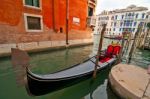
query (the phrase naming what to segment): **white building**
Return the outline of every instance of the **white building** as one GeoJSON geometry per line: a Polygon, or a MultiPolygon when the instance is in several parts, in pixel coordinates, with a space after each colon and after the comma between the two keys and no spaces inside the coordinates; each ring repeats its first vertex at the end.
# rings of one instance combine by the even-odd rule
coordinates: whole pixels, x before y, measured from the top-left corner
{"type": "Polygon", "coordinates": [[[105,36],[109,37],[113,37],[120,36],[122,35],[122,31],[123,32],[126,30],[134,34],[137,30],[138,26],[138,24],[141,24],[144,28],[143,27],[143,32],[146,32],[146,24],[150,19],[150,14],[147,13],[149,13],[147,8],[145,7],[138,7],[134,5],[131,5],[126,8],[124,9],[118,9],[111,11],[103,11],[101,14],[97,15],[96,21],[96,25],[94,30],[94,34],[98,34],[100,33],[102,28],[102,24],[106,23],[107,25],[105,33],[105,36]]]}

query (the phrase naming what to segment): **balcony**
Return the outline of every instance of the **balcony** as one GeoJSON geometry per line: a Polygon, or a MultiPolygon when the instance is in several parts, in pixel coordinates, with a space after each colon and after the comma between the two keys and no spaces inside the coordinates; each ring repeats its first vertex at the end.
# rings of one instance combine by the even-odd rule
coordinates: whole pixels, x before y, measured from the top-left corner
{"type": "Polygon", "coordinates": [[[90,17],[90,15],[87,19],[87,26],[94,27],[95,27],[96,23],[96,18],[93,16],[90,17]]]}
{"type": "Polygon", "coordinates": [[[88,0],[89,4],[96,6],[97,0],[89,0],[89,2],[88,0]]]}

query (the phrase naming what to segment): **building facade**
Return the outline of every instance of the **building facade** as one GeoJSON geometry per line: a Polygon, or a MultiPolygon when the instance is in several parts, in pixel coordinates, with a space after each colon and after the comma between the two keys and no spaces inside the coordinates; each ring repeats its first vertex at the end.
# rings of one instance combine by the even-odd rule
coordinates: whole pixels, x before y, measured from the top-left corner
{"type": "Polygon", "coordinates": [[[126,8],[124,9],[118,9],[111,11],[103,11],[101,14],[97,15],[96,21],[96,25],[94,33],[97,34],[99,34],[100,33],[102,28],[102,24],[107,24],[106,30],[105,32],[105,36],[108,37],[112,37],[121,36],[124,31],[128,31],[134,35],[137,30],[139,24],[141,24],[143,27],[143,32],[146,32],[146,27],[147,21],[148,23],[150,19],[150,15],[148,13],[148,9],[145,7],[138,7],[134,5],[131,5],[126,8]]]}
{"type": "MultiPolygon", "coordinates": [[[[70,44],[75,40],[81,41],[91,39],[91,29],[89,29],[90,25],[87,21],[90,17],[94,15],[94,13],[96,5],[96,0],[1,0],[0,7],[0,41],[1,46],[4,46],[1,44],[22,44],[17,46],[25,46],[24,43],[30,43],[32,47],[33,45],[34,47],[34,43],[36,44],[35,47],[36,46],[42,42],[42,47],[44,43],[45,44],[49,46],[53,45],[55,45],[50,42],[54,41],[62,41],[63,44],[65,44],[66,36],[66,32],[68,29],[68,40],[70,40],[70,44]],[[68,26],[67,24],[66,26],[67,22],[66,20],[68,20],[68,26]],[[32,45],[31,43],[32,41],[33,43],[32,45]]],[[[88,20],[91,22],[92,19],[88,20]]]]}

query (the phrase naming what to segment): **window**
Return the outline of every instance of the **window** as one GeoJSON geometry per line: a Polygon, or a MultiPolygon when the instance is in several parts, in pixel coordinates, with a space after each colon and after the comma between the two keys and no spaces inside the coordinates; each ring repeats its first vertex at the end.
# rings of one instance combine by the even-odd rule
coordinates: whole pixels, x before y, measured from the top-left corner
{"type": "Polygon", "coordinates": [[[134,26],[136,26],[137,22],[134,22],[134,26]]]}
{"type": "Polygon", "coordinates": [[[132,32],[132,29],[130,28],[129,27],[128,31],[132,32]]]}
{"type": "Polygon", "coordinates": [[[120,22],[120,26],[124,25],[123,24],[123,22],[120,22]]]}
{"type": "Polygon", "coordinates": [[[115,31],[115,28],[112,30],[115,31]]]}
{"type": "Polygon", "coordinates": [[[123,30],[121,29],[120,27],[119,31],[123,30]]]}
{"type": "Polygon", "coordinates": [[[134,13],[132,13],[132,16],[134,16],[134,13]]]}
{"type": "Polygon", "coordinates": [[[117,21],[117,17],[118,17],[116,14],[115,18],[117,21]]]}
{"type": "Polygon", "coordinates": [[[144,24],[144,22],[140,22],[140,26],[143,26],[144,24]]]}
{"type": "Polygon", "coordinates": [[[129,13],[128,16],[131,16],[133,14],[129,13]]]}
{"type": "Polygon", "coordinates": [[[112,15],[111,20],[114,20],[114,16],[113,17],[112,15]]]}
{"type": "Polygon", "coordinates": [[[146,15],[146,19],[148,19],[148,15],[146,15]]]}
{"type": "Polygon", "coordinates": [[[93,8],[89,7],[88,8],[88,16],[93,16],[93,8]]]}
{"type": "Polygon", "coordinates": [[[114,22],[114,26],[116,26],[116,22],[114,22]]]}
{"type": "Polygon", "coordinates": [[[134,33],[135,29],[135,28],[133,28],[132,30],[134,33]]]}
{"type": "Polygon", "coordinates": [[[136,14],[136,18],[138,18],[138,14],[136,14]]]}
{"type": "Polygon", "coordinates": [[[130,22],[130,26],[132,26],[132,22],[130,22]]]}
{"type": "Polygon", "coordinates": [[[145,14],[143,12],[142,16],[142,20],[144,18],[145,14]]]}
{"type": "Polygon", "coordinates": [[[33,7],[40,8],[40,0],[24,0],[24,4],[27,6],[33,7]]]}
{"type": "Polygon", "coordinates": [[[38,15],[35,15],[27,14],[25,12],[24,16],[25,22],[25,27],[27,32],[42,32],[43,30],[43,21],[42,23],[43,19],[42,21],[42,16],[38,15]]]}
{"type": "Polygon", "coordinates": [[[122,20],[124,17],[124,15],[122,15],[122,20]]]}

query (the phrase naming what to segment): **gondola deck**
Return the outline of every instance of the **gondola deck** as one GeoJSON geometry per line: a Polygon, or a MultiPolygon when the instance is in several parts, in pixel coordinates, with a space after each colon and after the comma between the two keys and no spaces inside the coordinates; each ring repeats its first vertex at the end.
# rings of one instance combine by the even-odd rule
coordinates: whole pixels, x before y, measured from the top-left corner
{"type": "MultiPolygon", "coordinates": [[[[32,73],[28,68],[28,71],[27,71],[30,76],[32,77],[32,76],[37,79],[42,80],[54,80],[61,79],[65,79],[77,76],[91,72],[94,70],[95,63],[94,63],[96,59],[95,58],[94,56],[93,58],[91,58],[80,64],[74,66],[70,68],[68,68],[64,70],[59,71],[55,73],[43,75],[39,75],[32,73]]],[[[111,58],[113,59],[106,61],[108,62],[103,63],[99,62],[99,64],[98,69],[103,68],[109,64],[111,64],[114,60],[115,62],[115,58],[111,58]]]]}

